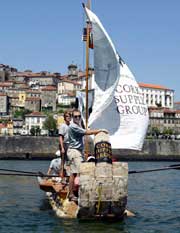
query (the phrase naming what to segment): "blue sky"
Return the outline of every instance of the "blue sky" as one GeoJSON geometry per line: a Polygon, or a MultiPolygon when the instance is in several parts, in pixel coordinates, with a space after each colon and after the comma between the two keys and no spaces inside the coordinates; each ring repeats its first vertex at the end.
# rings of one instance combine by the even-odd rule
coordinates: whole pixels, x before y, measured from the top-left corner
{"type": "MultiPolygon", "coordinates": [[[[180,16],[179,12],[180,8],[180,0],[153,0],[149,1],[143,0],[105,0],[92,0],[92,10],[97,14],[111,38],[116,48],[121,56],[126,62],[135,75],[138,82],[160,84],[175,90],[175,100],[180,102],[180,25],[180,16]]],[[[29,1],[19,0],[14,1],[10,0],[0,0],[1,13],[0,16],[0,63],[7,64],[17,68],[21,71],[26,69],[30,69],[34,72],[46,70],[52,72],[59,72],[63,74],[67,72],[67,66],[72,62],[82,68],[84,67],[84,53],[83,44],[81,40],[82,30],[84,19],[84,14],[80,0],[33,0],[29,1]]]]}

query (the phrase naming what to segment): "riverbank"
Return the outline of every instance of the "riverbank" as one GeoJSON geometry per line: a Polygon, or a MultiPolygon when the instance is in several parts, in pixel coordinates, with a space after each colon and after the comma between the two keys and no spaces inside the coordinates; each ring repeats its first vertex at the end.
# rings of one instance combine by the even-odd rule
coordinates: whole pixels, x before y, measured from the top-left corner
{"type": "MultiPolygon", "coordinates": [[[[0,159],[50,159],[54,157],[54,153],[58,148],[58,137],[53,137],[17,136],[9,137],[11,136],[0,137],[0,159]]],[[[122,160],[144,160],[142,161],[150,160],[159,161],[157,160],[165,161],[167,160],[180,161],[180,140],[170,140],[154,139],[149,140],[145,140],[144,145],[142,151],[138,151],[115,149],[113,151],[113,155],[115,159],[122,160]]]]}

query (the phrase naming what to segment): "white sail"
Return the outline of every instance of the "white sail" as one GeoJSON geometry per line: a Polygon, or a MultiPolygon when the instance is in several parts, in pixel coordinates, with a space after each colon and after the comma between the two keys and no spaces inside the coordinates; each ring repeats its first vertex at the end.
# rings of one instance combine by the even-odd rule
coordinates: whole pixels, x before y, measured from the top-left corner
{"type": "Polygon", "coordinates": [[[120,115],[119,124],[118,130],[111,136],[111,141],[114,148],[122,148],[128,149],[141,150],[142,148],[147,129],[149,120],[148,109],[147,104],[145,103],[143,94],[141,89],[135,79],[133,75],[125,63],[120,66],[120,77],[118,85],[115,93],[114,94],[115,101],[117,105],[117,110],[120,115]]]}
{"type": "Polygon", "coordinates": [[[126,64],[121,61],[110,38],[97,17],[93,12],[86,8],[84,8],[92,25],[93,40],[94,46],[94,62],[95,78],[94,97],[92,109],[92,112],[89,118],[89,126],[92,128],[104,128],[109,130],[112,148],[117,148],[141,150],[148,125],[149,118],[147,105],[144,102],[143,94],[136,81],[133,75],[126,64]]]}
{"type": "Polygon", "coordinates": [[[97,119],[101,117],[102,112],[107,108],[112,101],[114,97],[114,93],[116,89],[120,75],[119,64],[119,58],[117,54],[113,44],[110,38],[97,17],[94,13],[89,10],[90,9],[85,8],[87,15],[89,19],[92,24],[93,42],[94,46],[94,63],[95,77],[94,96],[93,111],[89,118],[89,125],[91,126],[97,119]],[[101,100],[103,95],[103,101],[101,100]]]}

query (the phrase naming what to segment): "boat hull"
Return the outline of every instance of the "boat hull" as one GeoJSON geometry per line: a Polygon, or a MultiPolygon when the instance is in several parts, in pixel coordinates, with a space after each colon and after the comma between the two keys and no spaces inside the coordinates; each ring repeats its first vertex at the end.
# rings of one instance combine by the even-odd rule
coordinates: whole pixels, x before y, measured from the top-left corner
{"type": "Polygon", "coordinates": [[[39,179],[39,184],[41,189],[46,192],[51,205],[57,216],[63,218],[95,219],[106,219],[115,220],[124,218],[126,208],[127,200],[127,193],[128,171],[128,167],[127,163],[115,162],[111,164],[105,162],[97,164],[90,162],[85,162],[81,164],[80,171],[80,175],[78,195],[78,202],[69,201],[67,197],[68,195],[68,185],[56,182],[51,179],[39,179]]]}
{"type": "Polygon", "coordinates": [[[104,162],[96,164],[94,163],[82,163],[80,170],[80,177],[79,198],[78,203],[79,207],[78,216],[80,218],[98,218],[96,217],[105,218],[117,218],[115,219],[121,218],[124,214],[126,208],[127,200],[127,194],[128,172],[128,167],[127,163],[115,162],[111,164],[104,162]]]}

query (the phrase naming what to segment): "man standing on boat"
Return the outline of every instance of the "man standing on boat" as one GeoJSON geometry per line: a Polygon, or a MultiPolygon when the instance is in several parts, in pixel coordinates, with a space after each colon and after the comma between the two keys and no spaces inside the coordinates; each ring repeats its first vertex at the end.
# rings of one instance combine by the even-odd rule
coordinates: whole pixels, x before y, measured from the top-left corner
{"type": "MultiPolygon", "coordinates": [[[[69,111],[65,111],[64,114],[64,119],[65,123],[62,123],[59,129],[59,147],[60,149],[62,162],[61,163],[60,176],[63,177],[64,175],[64,165],[67,169],[67,150],[69,145],[69,141],[68,132],[71,119],[71,113],[69,111]]],[[[67,171],[66,169],[66,173],[68,173],[67,171]]]]}
{"type": "Polygon", "coordinates": [[[67,156],[70,163],[70,171],[69,190],[69,200],[73,201],[77,201],[77,197],[75,196],[73,192],[74,184],[74,180],[77,175],[79,172],[81,162],[84,161],[83,154],[84,146],[83,139],[84,135],[95,135],[101,132],[103,132],[107,133],[107,131],[98,129],[99,130],[86,130],[82,128],[80,124],[81,120],[81,114],[79,110],[74,110],[72,114],[73,122],[70,124],[69,129],[69,145],[67,153],[67,156]]]}

